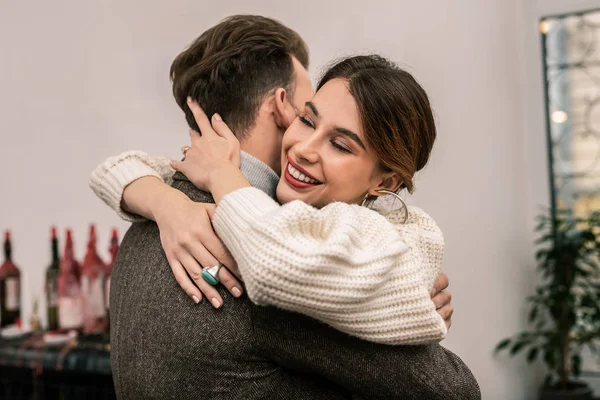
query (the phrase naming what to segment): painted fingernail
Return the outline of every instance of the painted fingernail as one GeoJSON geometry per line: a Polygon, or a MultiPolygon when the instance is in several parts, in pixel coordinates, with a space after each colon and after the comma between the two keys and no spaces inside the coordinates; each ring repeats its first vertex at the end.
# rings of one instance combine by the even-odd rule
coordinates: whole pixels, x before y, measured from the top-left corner
{"type": "Polygon", "coordinates": [[[219,308],[221,304],[220,303],[218,299],[213,297],[211,300],[212,305],[216,308],[219,308]]]}
{"type": "Polygon", "coordinates": [[[213,116],[214,120],[217,121],[222,121],[221,116],[217,113],[216,112],[213,116]]]}
{"type": "Polygon", "coordinates": [[[237,297],[241,295],[241,292],[239,288],[237,287],[233,287],[232,289],[233,295],[237,297]]]}
{"type": "Polygon", "coordinates": [[[197,305],[200,301],[200,300],[197,296],[193,295],[195,296],[192,296],[192,298],[197,305]]]}

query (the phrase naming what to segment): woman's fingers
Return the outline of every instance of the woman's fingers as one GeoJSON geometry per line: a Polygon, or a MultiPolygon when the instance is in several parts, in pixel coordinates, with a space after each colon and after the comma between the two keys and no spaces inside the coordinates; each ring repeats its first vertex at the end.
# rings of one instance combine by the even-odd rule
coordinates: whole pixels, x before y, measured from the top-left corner
{"type": "Polygon", "coordinates": [[[185,162],[185,160],[183,161],[174,160],[170,160],[169,164],[174,170],[180,172],[186,176],[188,176],[189,168],[189,163],[185,162]]]}
{"type": "Polygon", "coordinates": [[[243,290],[241,285],[239,282],[227,268],[223,267],[219,271],[219,280],[222,285],[226,287],[229,292],[235,297],[241,297],[243,290]]]}
{"type": "MultiPolygon", "coordinates": [[[[200,132],[203,136],[210,135],[214,135],[215,133],[211,125],[210,121],[206,115],[204,111],[197,102],[190,97],[187,98],[187,103],[194,116],[194,118],[200,130],[200,132]]],[[[190,131],[190,136],[192,133],[190,131]]]]}
{"type": "Polygon", "coordinates": [[[191,179],[190,173],[199,172],[194,162],[198,157],[197,150],[193,147],[183,146],[187,148],[184,153],[184,159],[180,161],[176,160],[170,160],[170,166],[177,171],[182,173],[191,179]]]}
{"type": "Polygon", "coordinates": [[[193,222],[188,221],[193,227],[189,235],[181,244],[190,254],[204,266],[211,266],[215,265],[219,262],[229,269],[237,275],[237,264],[223,243],[214,231],[213,227],[211,223],[211,218],[216,209],[216,204],[201,203],[199,204],[194,204],[195,210],[194,214],[189,215],[193,222]]]}
{"type": "Polygon", "coordinates": [[[449,330],[452,324],[451,320],[454,310],[453,306],[450,304],[448,304],[438,309],[437,311],[443,319],[448,330],[449,330]]]}
{"type": "Polygon", "coordinates": [[[185,165],[183,161],[171,160],[170,159],[169,165],[175,170],[181,172],[181,169],[183,165],[185,165]]]}
{"type": "Polygon", "coordinates": [[[226,123],[222,121],[221,116],[217,113],[215,113],[212,118],[212,126],[215,132],[220,136],[229,140],[233,140],[237,141],[237,139],[226,123]]]}
{"type": "MultiPolygon", "coordinates": [[[[176,279],[179,284],[190,297],[198,304],[204,295],[215,308],[220,308],[223,303],[222,297],[214,287],[204,280],[202,273],[203,269],[202,266],[209,267],[218,264],[217,259],[205,248],[201,244],[197,243],[189,253],[184,250],[175,258],[169,258],[169,263],[176,279]],[[199,264],[197,259],[201,260],[199,264]]],[[[222,267],[219,272],[219,282],[235,297],[240,297],[243,292],[242,285],[226,267],[222,267]]]]}
{"type": "Polygon", "coordinates": [[[451,323],[452,325],[451,319],[454,309],[451,303],[451,298],[452,296],[448,289],[445,289],[435,295],[432,299],[438,313],[443,319],[446,325],[447,329],[450,329],[451,323]]]}
{"type": "MultiPolygon", "coordinates": [[[[239,272],[237,266],[237,264],[225,246],[212,229],[210,229],[203,232],[200,238],[202,247],[204,249],[209,253],[210,260],[206,260],[210,263],[209,266],[216,265],[217,261],[225,266],[239,278],[240,278],[239,272]]],[[[205,265],[198,256],[201,256],[201,249],[195,249],[199,246],[193,245],[194,249],[189,249],[196,259],[200,260],[203,265],[205,265]]]]}
{"type": "Polygon", "coordinates": [[[447,289],[436,294],[432,299],[435,305],[436,309],[439,309],[445,306],[450,304],[452,296],[450,291],[447,289]]]}
{"type": "MultiPolygon", "coordinates": [[[[194,144],[195,140],[200,138],[202,137],[201,134],[193,129],[189,129],[189,133],[188,131],[191,141],[191,143],[194,144]]],[[[189,151],[189,146],[187,146],[188,148],[189,151]]]]}
{"type": "Polygon", "coordinates": [[[432,289],[430,294],[433,299],[438,293],[439,293],[448,288],[449,284],[449,280],[447,276],[443,271],[435,280],[433,289],[432,289]]]}
{"type": "Polygon", "coordinates": [[[202,268],[196,260],[188,253],[179,255],[179,260],[196,285],[211,303],[216,308],[220,308],[223,303],[223,301],[217,290],[211,285],[205,281],[202,275],[202,268]]]}
{"type": "Polygon", "coordinates": [[[217,135],[225,139],[228,145],[230,154],[228,159],[238,167],[240,167],[240,144],[237,138],[227,125],[221,118],[219,114],[214,114],[212,118],[212,125],[217,135]]]}
{"type": "Polygon", "coordinates": [[[211,305],[215,308],[219,308],[223,305],[223,301],[217,290],[211,285],[207,281],[203,281],[199,284],[199,288],[207,299],[210,301],[211,305]]]}
{"type": "Polygon", "coordinates": [[[216,236],[212,230],[208,230],[203,234],[202,243],[196,241],[188,244],[186,248],[195,260],[198,260],[201,265],[205,267],[211,267],[216,265],[220,262],[225,266],[219,270],[226,271],[223,282],[221,278],[222,272],[220,272],[219,278],[221,282],[235,297],[239,297],[242,291],[242,287],[238,280],[233,276],[231,271],[226,267],[232,264],[235,273],[239,274],[237,265],[220,240],[216,236]],[[217,258],[216,254],[221,254],[217,258]],[[221,259],[225,260],[224,263],[221,259]]]}
{"type": "Polygon", "coordinates": [[[194,283],[196,287],[199,287],[198,283],[203,282],[202,273],[202,268],[198,262],[190,255],[183,250],[178,252],[177,256],[176,254],[177,262],[181,264],[187,273],[194,283]]]}
{"type": "Polygon", "coordinates": [[[193,299],[195,303],[199,303],[202,299],[202,293],[198,288],[191,280],[183,266],[175,259],[170,258],[168,261],[171,267],[173,273],[178,283],[187,294],[193,299]]]}
{"type": "MultiPolygon", "coordinates": [[[[231,254],[213,230],[214,238],[216,243],[206,242],[208,243],[207,247],[209,251],[219,259],[238,279],[242,280],[241,274],[237,265],[237,263],[231,254]]],[[[205,208],[211,221],[213,220],[216,209],[216,205],[210,204],[212,205],[207,204],[205,208]]]]}

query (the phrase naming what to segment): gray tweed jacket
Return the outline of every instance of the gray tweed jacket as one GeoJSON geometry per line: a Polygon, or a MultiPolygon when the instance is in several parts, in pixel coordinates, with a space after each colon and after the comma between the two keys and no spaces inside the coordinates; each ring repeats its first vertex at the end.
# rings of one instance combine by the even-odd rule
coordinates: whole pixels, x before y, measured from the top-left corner
{"type": "MultiPolygon", "coordinates": [[[[269,307],[257,307],[245,296],[237,300],[220,287],[225,306],[216,310],[206,303],[194,304],[176,282],[162,249],[157,224],[150,222],[134,223],[123,239],[112,277],[110,297],[112,367],[117,397],[122,400],[137,399],[357,399],[447,399],[479,400],[481,396],[476,380],[464,363],[455,355],[439,345],[417,346],[385,346],[363,341],[342,333],[308,317],[269,307]]],[[[211,196],[198,190],[182,175],[176,174],[173,186],[186,194],[194,201],[212,202],[211,196]]]]}

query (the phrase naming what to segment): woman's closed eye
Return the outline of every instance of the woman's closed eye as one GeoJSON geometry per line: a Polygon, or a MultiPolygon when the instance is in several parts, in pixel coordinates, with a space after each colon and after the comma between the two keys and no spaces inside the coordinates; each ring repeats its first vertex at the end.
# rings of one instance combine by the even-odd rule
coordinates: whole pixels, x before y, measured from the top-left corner
{"type": "Polygon", "coordinates": [[[301,115],[298,117],[301,122],[305,125],[314,129],[315,129],[315,127],[313,123],[308,119],[305,117],[301,115]]]}
{"type": "Polygon", "coordinates": [[[353,152],[349,149],[338,143],[334,140],[329,141],[331,142],[332,146],[338,150],[339,151],[345,153],[351,153],[353,152]]]}
{"type": "MultiPolygon", "coordinates": [[[[333,139],[329,141],[335,149],[343,153],[351,154],[353,152],[345,146],[337,142],[333,139]]],[[[301,115],[300,115],[298,117],[302,124],[313,129],[316,129],[315,125],[305,116],[301,115]]]]}

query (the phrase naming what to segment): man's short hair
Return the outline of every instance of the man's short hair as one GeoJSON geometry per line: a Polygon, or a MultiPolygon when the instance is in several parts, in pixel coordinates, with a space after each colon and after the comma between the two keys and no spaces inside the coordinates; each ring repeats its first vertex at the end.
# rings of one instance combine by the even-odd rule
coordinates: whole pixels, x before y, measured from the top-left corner
{"type": "Polygon", "coordinates": [[[179,106],[184,110],[190,128],[199,129],[186,102],[188,95],[197,100],[209,117],[218,112],[239,139],[243,139],[248,131],[254,126],[258,111],[266,95],[277,88],[281,87],[286,89],[289,97],[293,99],[294,85],[294,70],[291,56],[295,56],[304,67],[308,68],[309,58],[307,45],[296,32],[277,21],[267,17],[252,15],[233,15],[206,31],[183,52],[177,56],[171,66],[170,75],[173,85],[173,94],[179,106]]]}

